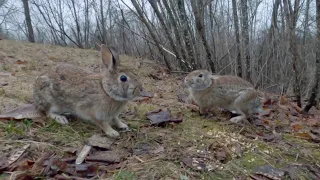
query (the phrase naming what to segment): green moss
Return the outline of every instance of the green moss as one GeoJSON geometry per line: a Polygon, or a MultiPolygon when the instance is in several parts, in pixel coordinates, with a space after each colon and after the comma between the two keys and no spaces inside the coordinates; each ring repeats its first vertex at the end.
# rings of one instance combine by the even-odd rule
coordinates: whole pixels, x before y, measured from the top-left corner
{"type": "Polygon", "coordinates": [[[251,170],[257,167],[258,166],[265,165],[266,163],[266,161],[260,156],[262,155],[255,154],[251,152],[247,153],[240,161],[241,165],[246,169],[250,171],[251,170]]]}
{"type": "Polygon", "coordinates": [[[138,179],[137,175],[133,172],[122,170],[118,172],[114,175],[113,179],[118,180],[134,180],[138,179]]]}

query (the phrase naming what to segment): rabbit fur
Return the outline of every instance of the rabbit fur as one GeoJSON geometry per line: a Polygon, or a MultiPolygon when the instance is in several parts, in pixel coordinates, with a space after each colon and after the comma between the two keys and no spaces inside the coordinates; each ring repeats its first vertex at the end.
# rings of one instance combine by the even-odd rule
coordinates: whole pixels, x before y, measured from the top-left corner
{"type": "Polygon", "coordinates": [[[69,64],[59,64],[54,70],[42,74],[35,79],[34,92],[34,102],[38,111],[42,112],[59,123],[64,124],[68,124],[68,119],[62,114],[72,114],[84,120],[91,121],[102,129],[108,136],[113,137],[119,136],[119,133],[110,126],[113,125],[117,128],[122,129],[128,129],[128,126],[117,117],[129,101],[140,95],[140,91],[142,90],[142,85],[134,74],[130,70],[119,67],[119,55],[113,47],[109,48],[105,45],[101,45],[101,49],[102,61],[106,69],[104,74],[97,74],[87,70],[79,68],[69,64]]]}
{"type": "Polygon", "coordinates": [[[245,80],[236,76],[226,75],[212,75],[209,71],[205,70],[195,70],[190,73],[185,77],[184,82],[188,89],[191,97],[198,105],[200,110],[200,114],[205,114],[209,110],[215,107],[221,108],[225,109],[229,111],[235,111],[239,116],[234,117],[229,120],[232,122],[237,123],[249,117],[255,113],[259,113],[263,111],[258,92],[254,90],[252,84],[245,80]]]}

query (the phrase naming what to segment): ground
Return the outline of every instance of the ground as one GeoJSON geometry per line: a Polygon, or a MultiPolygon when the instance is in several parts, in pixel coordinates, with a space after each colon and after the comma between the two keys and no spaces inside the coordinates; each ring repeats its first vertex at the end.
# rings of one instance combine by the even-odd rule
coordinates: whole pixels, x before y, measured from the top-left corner
{"type": "MultiPolygon", "coordinates": [[[[111,170],[105,171],[103,179],[251,179],[276,179],[315,179],[320,178],[319,168],[320,158],[319,141],[317,135],[320,120],[319,112],[314,109],[311,115],[298,115],[293,106],[277,105],[284,110],[282,115],[276,108],[273,114],[269,112],[262,121],[262,125],[257,123],[240,125],[228,123],[229,115],[218,110],[214,116],[208,117],[200,116],[197,111],[196,106],[182,102],[182,94],[186,93],[182,82],[184,75],[174,74],[169,74],[152,61],[120,55],[121,64],[130,68],[135,71],[148,91],[154,93],[154,97],[130,103],[122,116],[131,128],[131,132],[121,132],[121,136],[112,144],[111,149],[121,156],[121,162],[126,162],[111,170]],[[160,109],[165,111],[170,110],[173,116],[184,120],[180,123],[170,123],[160,127],[150,125],[150,120],[147,119],[146,113],[160,109]],[[284,174],[278,176],[271,173],[269,168],[274,168],[284,174]],[[259,167],[265,168],[266,173],[262,174],[257,171],[259,167]],[[277,135],[272,134],[272,128],[276,131],[277,135]],[[316,133],[310,135],[311,131],[316,133]]],[[[22,105],[32,104],[33,82],[40,73],[49,70],[59,63],[70,63],[84,68],[93,69],[101,64],[99,51],[93,50],[83,50],[75,48],[63,47],[6,40],[0,40],[0,114],[22,105]]],[[[70,125],[60,125],[49,119],[39,121],[27,119],[21,120],[0,120],[0,163],[4,155],[9,155],[26,144],[31,144],[18,161],[25,159],[34,163],[47,152],[53,152],[58,157],[64,157],[68,148],[81,149],[92,135],[97,134],[103,135],[103,132],[93,125],[78,119],[72,119],[70,125]]],[[[17,171],[5,169],[0,177],[6,179],[13,175],[17,171]]],[[[33,176],[45,180],[46,175],[40,173],[33,176]]],[[[272,106],[274,102],[265,102],[266,106],[272,106]]],[[[288,101],[282,98],[278,101],[288,101]]]]}

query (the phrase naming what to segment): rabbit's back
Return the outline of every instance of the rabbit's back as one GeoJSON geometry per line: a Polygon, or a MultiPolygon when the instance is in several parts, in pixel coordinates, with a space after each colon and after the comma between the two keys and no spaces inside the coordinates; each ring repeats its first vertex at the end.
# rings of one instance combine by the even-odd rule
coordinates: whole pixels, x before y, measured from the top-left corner
{"type": "Polygon", "coordinates": [[[214,75],[213,77],[212,75],[212,82],[211,86],[206,89],[202,91],[192,91],[192,95],[197,103],[198,104],[204,107],[216,106],[219,107],[229,110],[233,110],[235,108],[234,105],[234,101],[243,93],[248,93],[249,98],[246,98],[249,100],[250,98],[250,100],[255,98],[256,94],[252,85],[247,81],[235,76],[231,76],[227,75],[223,76],[218,75],[214,75]]]}
{"type": "Polygon", "coordinates": [[[34,100],[36,105],[37,105],[45,111],[53,105],[60,108],[65,110],[67,112],[73,112],[78,102],[83,104],[87,102],[92,102],[99,101],[105,96],[100,84],[100,81],[86,79],[87,75],[88,76],[93,74],[91,72],[84,69],[78,68],[72,65],[64,64],[57,66],[54,70],[47,73],[41,74],[36,80],[34,90],[34,100]],[[86,99],[90,99],[89,101],[86,99]]]}

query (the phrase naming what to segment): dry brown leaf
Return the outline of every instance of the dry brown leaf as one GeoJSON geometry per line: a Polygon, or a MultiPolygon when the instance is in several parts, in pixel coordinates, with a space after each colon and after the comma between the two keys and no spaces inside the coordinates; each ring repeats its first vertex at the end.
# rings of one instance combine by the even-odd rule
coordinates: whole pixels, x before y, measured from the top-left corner
{"type": "Polygon", "coordinates": [[[8,162],[9,165],[18,160],[22,155],[30,146],[30,144],[27,144],[25,145],[20,149],[16,151],[9,157],[8,162]]]}
{"type": "Polygon", "coordinates": [[[280,104],[284,104],[288,103],[288,99],[284,96],[281,96],[280,99],[280,104]]]}
{"type": "Polygon", "coordinates": [[[0,115],[0,119],[5,119],[9,120],[10,119],[18,119],[16,120],[25,119],[41,119],[42,117],[42,116],[39,112],[38,113],[34,104],[25,104],[27,105],[23,105],[15,109],[0,115]]]}
{"type": "Polygon", "coordinates": [[[113,151],[99,151],[94,154],[86,157],[86,161],[89,162],[97,162],[110,163],[108,164],[113,163],[119,163],[120,161],[120,157],[117,152],[113,151]]]}
{"type": "Polygon", "coordinates": [[[184,120],[182,118],[176,119],[172,119],[171,116],[171,112],[170,110],[164,111],[162,109],[158,109],[158,110],[150,112],[146,114],[147,117],[150,121],[151,125],[163,126],[167,123],[171,122],[176,123],[180,123],[184,120]]]}
{"type": "Polygon", "coordinates": [[[99,134],[95,134],[89,138],[88,141],[88,145],[95,147],[103,148],[108,150],[112,147],[111,146],[114,142],[114,140],[104,136],[102,136],[99,134]]]}
{"type": "Polygon", "coordinates": [[[253,170],[254,174],[264,176],[269,178],[273,180],[280,180],[284,177],[285,173],[286,172],[280,169],[275,168],[269,165],[263,165],[265,166],[260,166],[256,168],[253,170]]]}
{"type": "Polygon", "coordinates": [[[28,62],[25,60],[18,60],[14,63],[19,65],[23,64],[27,64],[28,62]]]}
{"type": "Polygon", "coordinates": [[[197,171],[203,171],[207,170],[206,164],[203,163],[203,161],[202,163],[200,159],[196,158],[184,157],[182,160],[183,163],[190,168],[197,171]]]}
{"type": "Polygon", "coordinates": [[[293,122],[295,123],[291,123],[291,125],[290,125],[293,129],[296,133],[297,132],[301,130],[302,128],[302,126],[300,122],[293,122]]]}

